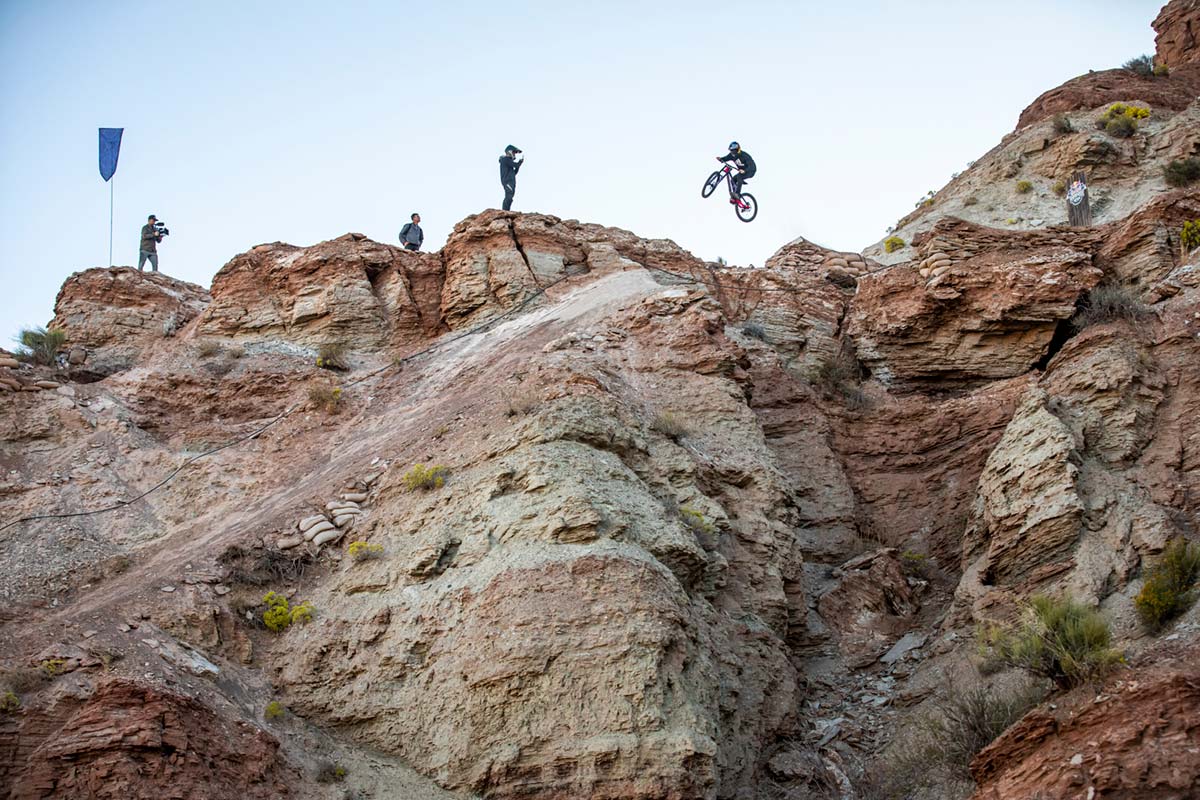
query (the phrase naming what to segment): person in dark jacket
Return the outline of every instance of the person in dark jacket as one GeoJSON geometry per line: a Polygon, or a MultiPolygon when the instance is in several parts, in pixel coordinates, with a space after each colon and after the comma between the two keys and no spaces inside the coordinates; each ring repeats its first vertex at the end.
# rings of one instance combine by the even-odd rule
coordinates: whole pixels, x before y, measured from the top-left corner
{"type": "MultiPolygon", "coordinates": [[[[742,172],[734,176],[733,180],[735,193],[740,195],[743,183],[756,174],[756,165],[750,154],[740,148],[739,142],[733,141],[728,146],[729,154],[723,157],[717,157],[718,161],[726,163],[731,162],[742,172]]],[[[730,202],[735,202],[732,198],[730,202]]]]}
{"type": "Polygon", "coordinates": [[[505,193],[502,209],[506,211],[511,210],[515,189],[516,176],[524,160],[517,157],[522,151],[511,144],[506,147],[504,155],[499,158],[501,182],[505,193]]]}
{"type": "Polygon", "coordinates": [[[150,214],[147,223],[141,230],[138,269],[142,272],[148,259],[154,272],[158,272],[158,260],[156,248],[157,243],[162,241],[163,236],[155,226],[157,219],[155,215],[150,214]]]}
{"type": "Polygon", "coordinates": [[[399,238],[406,250],[414,251],[418,251],[423,243],[423,232],[419,225],[420,219],[420,214],[414,213],[410,217],[411,221],[403,226],[400,232],[399,238]]]}

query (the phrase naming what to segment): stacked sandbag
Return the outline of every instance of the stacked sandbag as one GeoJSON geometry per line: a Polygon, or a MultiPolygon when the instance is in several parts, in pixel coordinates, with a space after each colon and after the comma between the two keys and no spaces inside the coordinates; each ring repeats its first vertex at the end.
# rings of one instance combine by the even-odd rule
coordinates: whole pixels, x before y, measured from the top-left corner
{"type": "Polygon", "coordinates": [[[323,545],[337,543],[349,529],[353,527],[365,513],[363,506],[369,500],[371,487],[383,473],[381,469],[360,479],[347,483],[340,492],[337,499],[329,501],[320,512],[303,517],[296,522],[291,532],[276,541],[276,547],[281,550],[296,548],[307,543],[312,551],[319,550],[323,545]]]}
{"type": "Polygon", "coordinates": [[[945,253],[940,251],[935,251],[918,263],[919,274],[923,277],[932,280],[947,272],[953,264],[951,257],[945,253]]]}

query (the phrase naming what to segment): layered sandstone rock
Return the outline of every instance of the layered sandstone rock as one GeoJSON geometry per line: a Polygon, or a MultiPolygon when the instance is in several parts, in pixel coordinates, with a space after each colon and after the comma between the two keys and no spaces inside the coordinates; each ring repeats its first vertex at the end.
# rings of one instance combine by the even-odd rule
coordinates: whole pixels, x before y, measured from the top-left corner
{"type": "Polygon", "coordinates": [[[234,723],[215,714],[204,704],[185,696],[124,681],[111,681],[101,685],[82,701],[62,696],[53,707],[21,715],[18,725],[0,735],[0,745],[13,756],[5,761],[0,780],[11,800],[43,800],[77,798],[159,800],[163,798],[240,797],[255,800],[289,796],[297,775],[279,760],[277,740],[246,722],[234,723]]]}
{"type": "Polygon", "coordinates": [[[209,293],[202,287],[169,277],[161,273],[143,272],[127,267],[111,267],[87,270],[74,274],[64,282],[55,303],[55,316],[48,327],[63,329],[67,335],[67,346],[75,372],[85,377],[102,377],[127,368],[137,361],[142,353],[164,339],[173,336],[201,312],[210,300],[209,293]],[[75,349],[83,350],[76,358],[75,349]]]}
{"type": "MultiPolygon", "coordinates": [[[[1022,112],[1016,125],[1019,130],[1056,114],[1095,108],[1116,102],[1135,102],[1152,108],[1179,111],[1187,107],[1200,93],[1200,69],[1188,63],[1171,69],[1169,77],[1145,77],[1124,69],[1112,69],[1089,73],[1071,80],[1060,86],[1041,95],[1022,112]]],[[[1173,57],[1178,57],[1173,48],[1168,45],[1173,57]]]]}
{"type": "Polygon", "coordinates": [[[1193,0],[1171,0],[1162,9],[1152,24],[1156,34],[1157,63],[1165,65],[1173,71],[1186,65],[1200,63],[1200,4],[1193,0]]]}

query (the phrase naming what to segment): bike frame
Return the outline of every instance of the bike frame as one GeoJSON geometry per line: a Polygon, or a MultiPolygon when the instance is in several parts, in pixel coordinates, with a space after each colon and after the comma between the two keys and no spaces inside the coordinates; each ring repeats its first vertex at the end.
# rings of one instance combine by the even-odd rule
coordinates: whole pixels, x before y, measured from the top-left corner
{"type": "Polygon", "coordinates": [[[733,181],[733,172],[735,168],[733,165],[726,163],[723,168],[730,196],[740,208],[745,209],[749,208],[749,204],[743,201],[739,194],[735,192],[733,181]]]}

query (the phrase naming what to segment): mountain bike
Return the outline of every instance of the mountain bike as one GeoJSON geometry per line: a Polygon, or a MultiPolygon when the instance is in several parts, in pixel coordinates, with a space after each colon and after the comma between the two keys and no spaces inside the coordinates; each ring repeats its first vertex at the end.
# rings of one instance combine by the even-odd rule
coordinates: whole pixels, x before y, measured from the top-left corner
{"type": "Polygon", "coordinates": [[[733,177],[733,164],[725,164],[722,168],[712,173],[706,181],[702,190],[702,197],[706,198],[712,195],[724,176],[727,183],[730,196],[730,201],[735,207],[735,213],[742,222],[750,222],[756,217],[758,209],[757,202],[753,195],[746,192],[736,193],[734,188],[733,177]]]}

